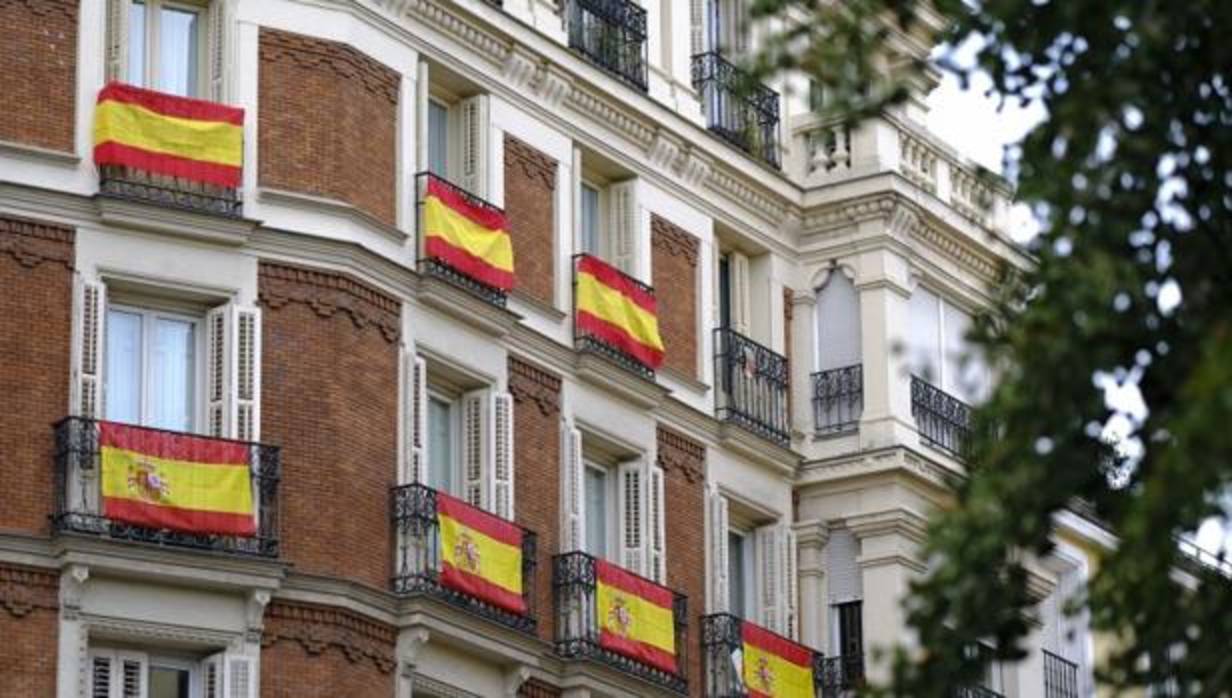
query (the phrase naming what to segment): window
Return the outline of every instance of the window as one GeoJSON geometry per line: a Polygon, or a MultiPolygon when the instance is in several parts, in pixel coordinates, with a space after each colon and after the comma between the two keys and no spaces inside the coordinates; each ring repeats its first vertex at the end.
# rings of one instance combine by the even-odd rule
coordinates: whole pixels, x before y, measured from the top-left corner
{"type": "Polygon", "coordinates": [[[428,169],[431,173],[443,178],[449,178],[448,166],[449,130],[448,126],[449,116],[449,111],[446,106],[435,100],[430,100],[428,108],[428,169]]]}
{"type": "Polygon", "coordinates": [[[613,559],[611,537],[615,529],[613,501],[615,501],[614,480],[608,468],[587,462],[585,466],[585,477],[584,488],[586,523],[585,552],[602,559],[613,559]]]}
{"type": "Polygon", "coordinates": [[[430,487],[449,494],[458,495],[459,471],[458,457],[459,423],[459,412],[455,402],[433,394],[428,399],[428,468],[426,476],[427,483],[430,487]]]}
{"type": "Polygon", "coordinates": [[[978,355],[971,353],[972,348],[964,338],[973,323],[970,315],[924,287],[917,287],[911,297],[908,310],[909,320],[908,363],[912,374],[967,402],[977,402],[985,395],[990,380],[987,368],[978,355]]]}
{"type": "Polygon", "coordinates": [[[120,648],[92,647],[89,653],[88,684],[86,695],[96,698],[252,698],[256,684],[250,658],[219,653],[203,657],[186,652],[163,651],[156,653],[120,648]]]}
{"type": "Polygon", "coordinates": [[[196,425],[197,349],[200,322],[195,317],[143,308],[114,305],[107,310],[106,327],[106,383],[104,416],[110,420],[176,431],[193,431],[196,425]]]}
{"type": "Polygon", "coordinates": [[[755,575],[755,556],[753,542],[747,533],[733,529],[728,531],[728,546],[729,612],[742,618],[756,618],[755,575]]]}
{"type": "Polygon", "coordinates": [[[600,246],[600,242],[603,238],[601,224],[600,189],[584,182],[581,186],[579,221],[580,219],[579,242],[581,251],[588,254],[599,256],[603,256],[604,252],[600,246]]]}
{"type": "Polygon", "coordinates": [[[181,96],[202,97],[204,36],[206,7],[200,4],[165,0],[132,0],[128,12],[129,37],[128,62],[125,79],[129,83],[181,96]]]}
{"type": "Polygon", "coordinates": [[[840,268],[833,268],[824,285],[817,290],[816,319],[816,370],[824,371],[862,364],[862,352],[859,293],[852,282],[840,268]]]}
{"type": "Polygon", "coordinates": [[[468,97],[461,96],[456,90],[459,86],[447,87],[439,83],[431,85],[431,94],[421,117],[426,120],[425,146],[423,155],[426,160],[424,166],[428,172],[445,179],[478,197],[485,198],[489,196],[490,124],[488,95],[479,94],[468,97]]]}
{"type": "Polygon", "coordinates": [[[982,667],[982,676],[980,682],[980,686],[991,691],[1002,693],[1003,687],[1002,667],[1001,662],[996,659],[993,647],[983,642],[979,642],[966,647],[965,652],[968,660],[978,660],[982,667]]]}
{"type": "Polygon", "coordinates": [[[636,181],[628,179],[617,181],[618,177],[625,177],[616,164],[596,159],[593,164],[583,164],[581,151],[575,151],[575,159],[580,175],[575,182],[574,221],[576,250],[602,259],[627,274],[638,276],[639,272],[636,265],[638,247],[643,244],[639,239],[642,230],[640,209],[637,199],[636,181]]]}
{"type": "Polygon", "coordinates": [[[731,292],[731,260],[729,254],[722,254],[719,259],[719,280],[718,299],[720,328],[731,328],[731,292]]]}
{"type": "Polygon", "coordinates": [[[862,600],[832,605],[831,612],[833,633],[832,646],[837,648],[837,652],[841,657],[842,682],[846,687],[862,679],[864,674],[862,618],[862,600]]]}
{"type": "Polygon", "coordinates": [[[731,57],[739,57],[747,48],[748,20],[748,11],[745,0],[707,0],[707,51],[716,51],[731,57]]]}

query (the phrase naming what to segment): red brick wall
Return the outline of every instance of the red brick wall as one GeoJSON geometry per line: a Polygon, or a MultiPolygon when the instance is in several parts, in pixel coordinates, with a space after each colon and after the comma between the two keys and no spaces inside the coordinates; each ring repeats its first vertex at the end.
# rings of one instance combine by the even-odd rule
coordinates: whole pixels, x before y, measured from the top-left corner
{"type": "Polygon", "coordinates": [[[349,203],[388,225],[396,224],[396,132],[400,75],[347,45],[264,28],[260,29],[259,112],[260,185],[326,197],[349,203]]]}
{"type": "Polygon", "coordinates": [[[660,332],[666,349],[664,365],[690,377],[697,377],[699,368],[697,357],[697,304],[699,241],[677,226],[656,215],[652,215],[652,257],[653,279],[657,302],[660,332]]]}
{"type": "Polygon", "coordinates": [[[556,161],[507,133],[504,140],[505,206],[515,257],[516,278],[519,290],[531,297],[549,304],[553,302],[554,276],[554,252],[556,161]]]}
{"type": "Polygon", "coordinates": [[[387,590],[392,569],[388,503],[390,487],[395,483],[396,461],[399,302],[340,274],[262,262],[259,274],[260,303],[265,309],[263,321],[262,441],[282,446],[282,474],[280,490],[282,556],[301,572],[349,578],[387,590]]]}
{"type": "Polygon", "coordinates": [[[538,533],[537,550],[536,603],[540,636],[548,641],[554,637],[551,558],[559,551],[560,451],[560,378],[512,356],[508,360],[509,389],[514,398],[515,460],[515,497],[516,521],[538,533]]]}
{"type": "Polygon", "coordinates": [[[57,643],[58,629],[58,572],[6,564],[0,566],[0,636],[4,641],[0,643],[0,696],[20,696],[24,698],[54,698],[56,689],[57,643]]]}
{"type": "Polygon", "coordinates": [[[306,604],[275,602],[267,609],[262,639],[260,695],[264,698],[387,698],[394,694],[396,629],[347,610],[306,604]]]}
{"type": "Polygon", "coordinates": [[[0,120],[0,139],[67,152],[74,150],[75,90],[78,7],[78,0],[0,0],[0,92],[9,106],[0,120]]]}
{"type": "Polygon", "coordinates": [[[5,483],[0,516],[0,529],[42,534],[47,531],[47,516],[52,513],[54,440],[51,424],[66,415],[68,409],[71,338],[72,276],[74,233],[70,228],[20,219],[0,217],[0,394],[10,409],[5,410],[5,422],[0,432],[0,480],[5,483]]]}
{"type": "Polygon", "coordinates": [[[702,696],[701,655],[701,617],[705,609],[705,446],[660,426],[657,431],[657,460],[665,475],[664,493],[665,507],[667,586],[687,595],[689,612],[687,646],[690,695],[702,696]]]}

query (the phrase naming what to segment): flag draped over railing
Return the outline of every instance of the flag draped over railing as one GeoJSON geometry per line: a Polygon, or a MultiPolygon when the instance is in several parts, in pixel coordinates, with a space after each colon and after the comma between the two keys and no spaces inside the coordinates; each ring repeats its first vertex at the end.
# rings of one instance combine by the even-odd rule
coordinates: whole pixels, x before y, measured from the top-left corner
{"type": "Polygon", "coordinates": [[[608,562],[596,559],[596,609],[599,626],[599,644],[603,647],[671,673],[677,672],[675,638],[674,596],[671,590],[642,578],[608,562]]]}
{"type": "Polygon", "coordinates": [[[423,198],[424,252],[427,257],[437,259],[458,271],[481,283],[503,291],[511,290],[515,284],[513,250],[504,212],[496,208],[478,203],[453,186],[430,174],[427,178],[423,198]]]}
{"type": "Polygon", "coordinates": [[[593,256],[583,254],[577,261],[576,288],[576,322],[578,329],[631,356],[652,369],[657,368],[663,361],[665,349],[659,333],[657,314],[657,303],[653,293],[614,267],[593,256]]]}
{"type": "Polygon", "coordinates": [[[441,584],[516,614],[525,614],[528,610],[523,591],[523,530],[514,524],[443,493],[437,492],[437,513],[440,533],[441,567],[441,584]]]}
{"type": "Polygon", "coordinates": [[[112,81],[99,92],[94,119],[94,160],[98,166],[118,166],[225,187],[235,188],[240,185],[243,154],[243,109],[200,100],[171,95],[112,81]]]}
{"type": "Polygon", "coordinates": [[[742,679],[750,698],[813,698],[815,691],[813,672],[813,650],[746,621],[741,624],[742,654],[742,679]]]}

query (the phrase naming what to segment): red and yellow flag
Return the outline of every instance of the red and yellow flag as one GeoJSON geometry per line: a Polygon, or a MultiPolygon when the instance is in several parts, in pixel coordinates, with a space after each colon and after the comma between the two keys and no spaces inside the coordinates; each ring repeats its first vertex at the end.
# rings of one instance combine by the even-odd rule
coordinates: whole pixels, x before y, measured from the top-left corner
{"type": "Polygon", "coordinates": [[[596,600],[600,646],[669,672],[677,672],[673,605],[673,594],[669,589],[649,581],[602,560],[596,560],[596,600]]]}
{"type": "Polygon", "coordinates": [[[742,632],[743,682],[750,698],[813,698],[815,691],[812,666],[813,652],[804,646],[748,622],[742,622],[742,632]]]}
{"type": "Polygon", "coordinates": [[[635,358],[647,366],[655,369],[662,363],[665,349],[659,334],[655,296],[613,267],[593,256],[585,255],[578,260],[576,284],[576,320],[578,328],[635,358]]]}
{"type": "Polygon", "coordinates": [[[523,594],[522,530],[518,526],[448,495],[437,492],[437,506],[442,562],[441,583],[452,588],[511,612],[525,614],[527,607],[523,594]]]}
{"type": "Polygon", "coordinates": [[[115,165],[227,187],[240,186],[243,151],[243,109],[158,92],[112,81],[98,95],[94,123],[94,160],[97,165],[115,165]]]}
{"type": "Polygon", "coordinates": [[[250,466],[250,448],[244,443],[161,431],[107,422],[99,422],[103,514],[108,518],[146,527],[187,532],[249,536],[256,533],[250,466]]]}
{"type": "Polygon", "coordinates": [[[514,287],[514,269],[512,244],[507,229],[505,214],[501,211],[477,205],[451,186],[431,175],[427,180],[423,209],[425,255],[441,261],[481,283],[506,291],[514,287]]]}

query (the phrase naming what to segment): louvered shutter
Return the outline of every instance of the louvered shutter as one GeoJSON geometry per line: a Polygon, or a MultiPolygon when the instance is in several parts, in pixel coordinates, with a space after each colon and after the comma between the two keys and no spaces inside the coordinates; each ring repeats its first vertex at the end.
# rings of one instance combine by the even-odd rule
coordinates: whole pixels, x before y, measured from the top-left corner
{"type": "Polygon", "coordinates": [[[492,457],[491,478],[492,508],[493,513],[508,520],[515,519],[514,460],[513,399],[509,393],[497,393],[492,396],[492,433],[493,437],[491,453],[492,457]]]}
{"type": "Polygon", "coordinates": [[[831,533],[827,543],[827,552],[826,569],[828,577],[829,604],[837,604],[862,600],[862,577],[858,562],[859,543],[854,534],[847,530],[836,530],[831,533]]]}
{"type": "Polygon", "coordinates": [[[131,0],[107,0],[105,37],[106,45],[105,60],[106,80],[111,81],[115,80],[128,81],[127,69],[128,59],[128,22],[131,0]]]}
{"type": "Polygon", "coordinates": [[[206,433],[213,436],[251,441],[259,440],[260,355],[261,335],[261,317],[259,308],[230,303],[210,309],[206,317],[206,404],[207,414],[206,433]]]}
{"type": "Polygon", "coordinates": [[[210,656],[202,661],[202,681],[204,698],[224,698],[223,688],[224,684],[224,657],[221,652],[210,656]]]}
{"type": "Polygon", "coordinates": [[[561,476],[562,488],[561,553],[583,550],[586,533],[585,528],[584,464],[582,456],[582,433],[567,421],[562,419],[560,431],[561,437],[561,476]]]}
{"type": "Polygon", "coordinates": [[[405,461],[401,484],[424,482],[425,477],[425,469],[427,462],[427,403],[428,399],[427,386],[427,369],[425,360],[412,352],[408,352],[405,357],[404,371],[406,407],[404,411],[406,421],[404,435],[405,441],[405,461]]]}
{"type": "Polygon", "coordinates": [[[653,465],[648,468],[647,497],[647,576],[661,584],[666,583],[665,509],[664,492],[665,482],[663,469],[653,465]]]}
{"type": "Polygon", "coordinates": [[[226,103],[230,101],[226,83],[228,73],[226,55],[229,37],[228,32],[230,24],[230,9],[231,3],[227,0],[214,0],[209,7],[207,40],[208,62],[208,90],[205,95],[206,98],[219,103],[226,103]]]}
{"type": "Polygon", "coordinates": [[[111,698],[113,678],[116,673],[114,669],[115,661],[113,653],[91,652],[89,656],[89,662],[90,666],[88,694],[90,698],[111,698]]]}
{"type": "Polygon", "coordinates": [[[486,390],[468,392],[462,399],[462,436],[463,498],[470,504],[484,509],[488,508],[486,453],[486,446],[492,442],[488,436],[490,421],[487,416],[489,398],[486,390]]]}
{"type": "Polygon", "coordinates": [[[103,417],[103,374],[105,341],[106,289],[102,282],[89,282],[75,277],[75,319],[74,346],[72,356],[72,392],[70,414],[92,419],[103,417]]]}
{"type": "Polygon", "coordinates": [[[148,662],[145,654],[133,652],[119,652],[107,650],[94,650],[89,653],[89,663],[90,667],[88,693],[91,698],[148,698],[148,662]]]}
{"type": "Polygon", "coordinates": [[[487,95],[477,95],[461,101],[454,108],[456,114],[458,155],[457,162],[457,172],[453,176],[461,186],[469,192],[484,199],[488,196],[489,152],[489,104],[487,95]]]}
{"type": "Polygon", "coordinates": [[[637,253],[639,232],[638,219],[638,204],[636,196],[636,180],[611,184],[608,189],[609,221],[608,229],[610,233],[606,246],[608,261],[627,274],[637,277],[637,253]]]}
{"type": "Polygon", "coordinates": [[[257,441],[260,437],[260,415],[259,411],[261,382],[260,369],[261,339],[261,310],[255,307],[235,306],[233,314],[234,330],[232,335],[234,344],[232,351],[236,359],[235,381],[231,401],[234,406],[235,426],[232,437],[244,441],[257,441]]]}
{"type": "Polygon", "coordinates": [[[206,434],[217,437],[225,437],[229,434],[228,401],[231,385],[229,346],[231,305],[225,305],[211,309],[206,315],[206,374],[207,416],[206,434]]]}
{"type": "Polygon", "coordinates": [[[690,41],[691,56],[707,51],[706,40],[706,5],[709,0],[690,0],[690,41]]]}
{"type": "Polygon", "coordinates": [[[783,634],[794,640],[799,640],[799,618],[798,605],[799,601],[798,574],[798,549],[796,533],[785,522],[782,526],[783,533],[782,538],[783,543],[782,550],[783,561],[782,565],[783,575],[782,612],[783,634]]]}
{"type": "Polygon", "coordinates": [[[710,613],[726,613],[730,610],[729,549],[729,520],[727,499],[713,486],[708,494],[710,553],[710,577],[711,581],[710,600],[710,613]]]}
{"type": "Polygon", "coordinates": [[[778,523],[758,528],[755,532],[756,560],[759,570],[758,581],[759,623],[770,630],[781,633],[783,573],[782,562],[782,530],[778,523]]]}
{"type": "Polygon", "coordinates": [[[617,511],[620,523],[618,551],[621,565],[628,570],[646,576],[646,540],[645,536],[646,522],[645,499],[646,479],[644,475],[645,467],[641,461],[632,461],[621,464],[618,469],[618,482],[617,511]]]}
{"type": "Polygon", "coordinates": [[[735,331],[746,336],[750,334],[751,308],[750,269],[749,260],[746,255],[733,251],[729,256],[730,294],[730,303],[731,325],[735,331]]]}
{"type": "Polygon", "coordinates": [[[254,663],[250,657],[242,656],[227,656],[225,660],[225,689],[224,698],[256,698],[256,679],[254,675],[254,663]]]}

